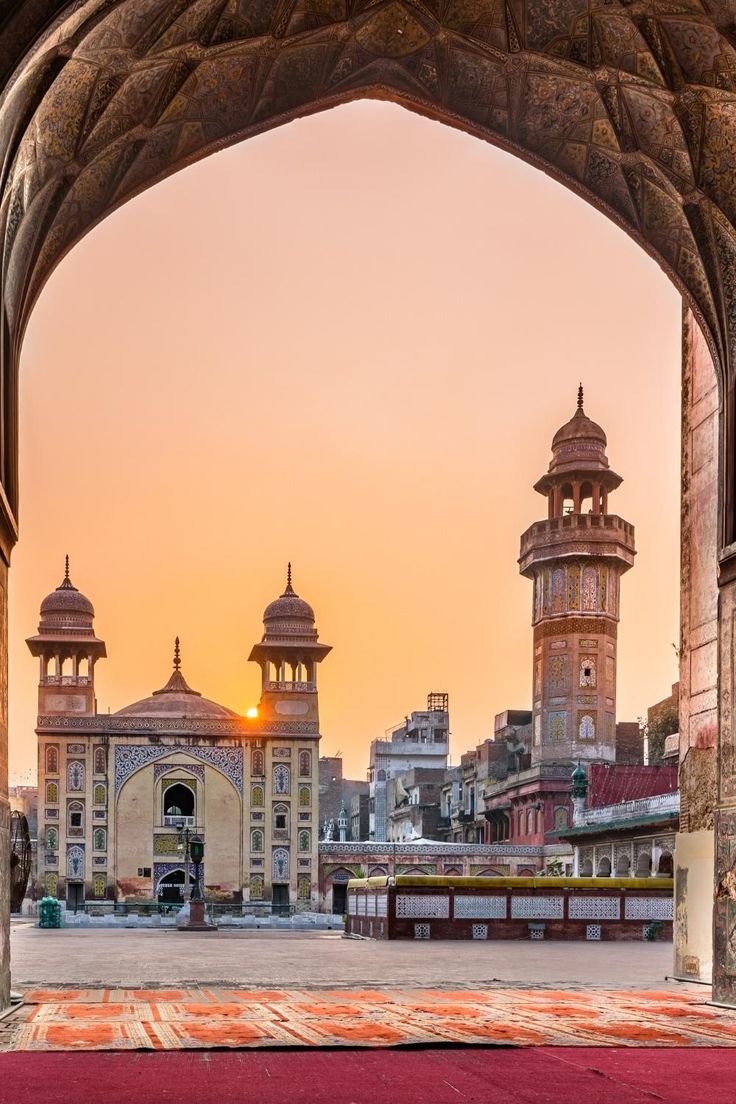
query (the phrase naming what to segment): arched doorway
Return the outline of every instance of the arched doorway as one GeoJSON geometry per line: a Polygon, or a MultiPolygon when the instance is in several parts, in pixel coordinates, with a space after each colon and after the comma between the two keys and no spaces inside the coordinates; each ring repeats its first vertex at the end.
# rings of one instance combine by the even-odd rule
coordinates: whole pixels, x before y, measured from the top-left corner
{"type": "MultiPolygon", "coordinates": [[[[160,880],[157,889],[157,899],[159,904],[179,905],[184,902],[185,871],[182,869],[167,872],[160,880]]],[[[189,878],[190,890],[195,889],[195,880],[191,872],[189,878]]]]}
{"type": "MultiPolygon", "coordinates": [[[[0,338],[3,408],[0,525],[3,615],[10,550],[17,538],[17,361],[25,323],[43,282],[64,253],[97,221],[138,191],[213,150],[296,116],[365,95],[388,98],[496,143],[545,169],[623,226],[667,270],[701,325],[721,382],[719,532],[706,554],[711,573],[719,556],[721,726],[710,722],[693,733],[692,751],[712,752],[721,740],[716,880],[725,878],[735,863],[731,845],[736,829],[736,759],[732,753],[733,613],[736,608],[736,411],[733,364],[736,341],[736,182],[729,158],[735,130],[728,100],[734,81],[717,59],[730,55],[734,44],[729,22],[702,12],[683,14],[679,21],[695,45],[684,54],[676,50],[668,20],[656,12],[641,26],[633,9],[587,10],[572,20],[567,8],[553,5],[498,15],[490,0],[469,13],[450,4],[439,14],[407,2],[369,8],[349,20],[344,13],[262,9],[257,20],[230,19],[214,0],[189,21],[181,17],[188,4],[138,4],[135,20],[124,0],[103,14],[95,3],[74,5],[67,18],[62,0],[45,0],[32,13],[13,11],[0,30],[0,74],[13,88],[3,103],[3,232],[5,241],[0,338]]],[[[682,791],[693,797],[687,822],[707,835],[694,860],[702,864],[713,851],[715,756],[690,754],[682,791]],[[708,801],[697,804],[696,778],[707,778],[708,801]]],[[[717,996],[736,999],[736,972],[728,970],[727,893],[716,895],[717,996]]]]}

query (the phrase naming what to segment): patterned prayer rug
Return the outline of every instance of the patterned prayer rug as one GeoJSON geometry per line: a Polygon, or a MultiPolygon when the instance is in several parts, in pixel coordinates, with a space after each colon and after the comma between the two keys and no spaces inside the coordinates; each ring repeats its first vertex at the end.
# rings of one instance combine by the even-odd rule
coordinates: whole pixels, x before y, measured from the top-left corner
{"type": "Polygon", "coordinates": [[[318,990],[180,989],[175,990],[48,989],[28,991],[20,1008],[0,1024],[0,1049],[8,1051],[173,1050],[196,1048],[351,1047],[436,1046],[440,1044],[540,1046],[736,1047],[736,1012],[707,1005],[705,992],[596,990],[570,991],[497,988],[483,991],[415,989],[318,990]]]}

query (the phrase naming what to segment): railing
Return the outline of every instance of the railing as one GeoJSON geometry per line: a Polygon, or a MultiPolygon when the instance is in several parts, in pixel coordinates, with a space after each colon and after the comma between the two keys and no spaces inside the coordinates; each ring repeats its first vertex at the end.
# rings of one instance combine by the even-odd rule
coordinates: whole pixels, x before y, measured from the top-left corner
{"type": "Polygon", "coordinates": [[[312,692],[316,690],[316,683],[309,681],[303,682],[299,681],[268,681],[265,685],[266,691],[293,691],[312,692]]]}
{"type": "Polygon", "coordinates": [[[390,841],[344,842],[319,842],[318,849],[320,856],[337,855],[365,855],[366,857],[392,854],[395,847],[397,859],[401,860],[403,855],[421,855],[427,857],[435,853],[442,856],[453,855],[472,855],[489,856],[512,855],[542,855],[544,850],[542,845],[482,844],[434,842],[423,844],[394,844],[390,841]]]}
{"type": "Polygon", "coordinates": [[[584,811],[583,824],[588,825],[608,822],[614,820],[633,820],[643,816],[669,813],[675,815],[679,813],[680,805],[680,798],[679,791],[671,792],[600,807],[584,811]]]}
{"type": "Polygon", "coordinates": [[[92,679],[88,676],[60,675],[48,675],[41,678],[40,685],[71,686],[83,686],[92,685],[92,679]]]}
{"type": "Polygon", "coordinates": [[[181,825],[191,827],[195,824],[195,816],[171,815],[163,815],[163,826],[172,827],[178,827],[181,825]]]}

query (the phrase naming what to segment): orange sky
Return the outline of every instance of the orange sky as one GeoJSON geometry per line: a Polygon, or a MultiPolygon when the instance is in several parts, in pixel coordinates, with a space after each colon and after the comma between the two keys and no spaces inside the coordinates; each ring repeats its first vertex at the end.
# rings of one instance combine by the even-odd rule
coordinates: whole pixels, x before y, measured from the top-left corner
{"type": "Polygon", "coordinates": [[[184,673],[193,688],[242,712],[258,698],[258,670],[246,662],[267,602],[281,591],[290,557],[297,591],[315,606],[321,639],[335,647],[321,669],[322,753],[344,752],[346,772],[363,777],[370,741],[437,690],[450,692],[453,758],[491,734],[494,713],[530,705],[531,585],[517,574],[518,537],[547,507],[530,486],[547,467],[552,433],[573,413],[578,379],[586,384],[586,412],[608,431],[610,464],[626,479],[610,507],[636,525],[638,558],[623,584],[619,653],[619,719],[636,718],[677,678],[678,592],[679,296],[654,263],[602,216],[541,173],[479,141],[385,103],[363,101],[294,123],[217,155],[155,187],[109,218],[73,251],[50,280],[31,319],[22,359],[21,532],[11,575],[11,776],[35,767],[36,664],[22,641],[36,629],[40,599],[61,580],[64,553],[71,555],[73,580],[93,601],[109,657],[97,667],[98,708],[113,711],[161,686],[169,675],[173,636],[181,635],[184,673]]]}

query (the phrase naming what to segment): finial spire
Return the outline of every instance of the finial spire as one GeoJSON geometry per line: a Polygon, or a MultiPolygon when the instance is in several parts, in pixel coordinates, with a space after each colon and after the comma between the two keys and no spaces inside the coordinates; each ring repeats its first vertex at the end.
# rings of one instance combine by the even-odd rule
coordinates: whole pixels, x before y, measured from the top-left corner
{"type": "Polygon", "coordinates": [[[577,406],[578,410],[582,411],[583,407],[583,386],[581,381],[578,389],[577,406]]]}
{"type": "Polygon", "coordinates": [[[175,671],[179,671],[181,665],[180,656],[180,641],[178,635],[175,639],[174,654],[173,666],[175,671]]]}
{"type": "Polygon", "coordinates": [[[70,562],[68,553],[65,557],[65,573],[64,577],[67,581],[69,578],[69,568],[70,562]]]}
{"type": "Polygon", "coordinates": [[[292,566],[290,561],[287,566],[287,586],[291,587],[292,577],[292,566]]]}

